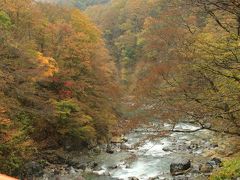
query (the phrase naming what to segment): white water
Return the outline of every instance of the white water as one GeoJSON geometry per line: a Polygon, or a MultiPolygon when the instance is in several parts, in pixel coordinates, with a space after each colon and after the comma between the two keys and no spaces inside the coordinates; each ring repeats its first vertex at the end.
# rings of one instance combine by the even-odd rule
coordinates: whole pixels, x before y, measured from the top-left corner
{"type": "Polygon", "coordinates": [[[147,179],[150,177],[154,177],[158,175],[160,170],[162,171],[166,171],[169,169],[163,168],[170,164],[168,163],[163,163],[167,161],[162,159],[165,159],[161,157],[171,153],[163,151],[163,148],[171,144],[166,140],[168,139],[163,139],[160,141],[156,142],[148,141],[142,146],[138,147],[137,154],[136,154],[138,158],[129,167],[125,165],[121,166],[120,168],[115,171],[112,172],[112,177],[121,179],[126,180],[130,177],[136,177],[140,179],[147,179]]]}
{"type": "MultiPolygon", "coordinates": [[[[86,180],[127,180],[131,177],[135,177],[141,180],[148,180],[157,177],[158,179],[171,180],[173,179],[170,173],[170,164],[176,159],[183,158],[190,159],[193,167],[205,164],[206,162],[210,160],[207,154],[224,150],[228,147],[223,143],[221,147],[221,142],[227,142],[228,136],[222,136],[208,130],[201,130],[191,133],[187,132],[174,132],[166,136],[162,136],[156,132],[162,131],[166,133],[166,130],[171,130],[173,126],[170,124],[166,124],[162,125],[155,122],[155,126],[147,127],[146,125],[138,129],[127,135],[128,141],[125,145],[133,149],[121,150],[119,145],[113,154],[110,154],[103,152],[98,155],[93,156],[89,161],[99,164],[93,171],[90,167],[85,172],[86,180]],[[154,127],[156,131],[154,131],[154,127]]],[[[181,123],[181,124],[176,125],[175,130],[194,131],[201,128],[195,125],[181,123]]],[[[190,173],[184,176],[190,179],[208,180],[207,176],[197,173],[190,173]]],[[[66,176],[64,174],[60,177],[64,180],[75,179],[82,174],[81,172],[77,173],[74,172],[66,176]]],[[[231,147],[229,142],[230,149],[231,151],[231,147]]]]}

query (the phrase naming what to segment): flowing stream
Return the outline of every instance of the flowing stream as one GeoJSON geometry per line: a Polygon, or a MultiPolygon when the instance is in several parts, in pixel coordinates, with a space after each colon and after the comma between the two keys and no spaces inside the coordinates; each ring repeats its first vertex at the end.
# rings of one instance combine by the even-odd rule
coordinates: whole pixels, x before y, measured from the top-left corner
{"type": "MultiPolygon", "coordinates": [[[[94,158],[94,159],[98,164],[98,168],[92,173],[85,176],[86,179],[92,180],[123,179],[121,180],[136,179],[144,180],[157,179],[173,179],[170,173],[170,166],[171,162],[178,158],[185,158],[191,160],[192,167],[192,171],[184,176],[184,178],[195,179],[200,179],[202,180],[207,179],[206,173],[205,175],[198,170],[200,166],[208,161],[223,147],[217,142],[219,139],[218,135],[214,132],[207,130],[201,130],[194,132],[174,132],[164,135],[159,135],[160,133],[170,129],[172,125],[166,124],[161,126],[154,124],[150,127],[144,127],[136,129],[127,135],[128,142],[124,143],[124,148],[120,149],[122,145],[115,145],[115,151],[112,155],[104,152],[94,158]]],[[[192,124],[180,123],[174,128],[178,130],[191,131],[197,130],[201,127],[192,124]]],[[[220,141],[225,141],[228,137],[224,136],[226,139],[220,141]]]]}
{"type": "MultiPolygon", "coordinates": [[[[176,130],[185,132],[174,132],[170,131],[172,127],[170,124],[161,124],[158,122],[153,122],[149,125],[144,125],[134,130],[125,136],[125,142],[111,144],[111,153],[106,153],[106,147],[101,149],[101,153],[91,157],[88,162],[95,163],[94,167],[91,166],[82,171],[72,169],[70,174],[61,176],[60,180],[78,179],[78,177],[83,175],[86,180],[138,180],[149,180],[160,179],[164,180],[181,179],[190,179],[203,180],[208,179],[210,172],[205,172],[209,170],[203,167],[205,173],[200,169],[209,162],[213,158],[218,158],[222,159],[230,154],[233,154],[237,148],[234,142],[240,142],[239,137],[224,134],[220,134],[209,130],[203,129],[196,125],[187,123],[180,123],[174,127],[176,130]],[[170,164],[177,159],[187,159],[191,161],[191,169],[186,173],[177,177],[173,177],[170,172],[170,164]]],[[[52,178],[44,178],[48,180],[52,178]]]]}

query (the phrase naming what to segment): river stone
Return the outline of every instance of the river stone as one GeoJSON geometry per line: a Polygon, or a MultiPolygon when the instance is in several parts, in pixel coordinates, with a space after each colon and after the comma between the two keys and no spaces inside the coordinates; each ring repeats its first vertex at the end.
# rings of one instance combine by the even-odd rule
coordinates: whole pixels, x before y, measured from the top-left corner
{"type": "Polygon", "coordinates": [[[206,174],[207,173],[211,173],[213,170],[213,166],[207,163],[205,164],[200,167],[200,170],[201,172],[206,174]]]}
{"type": "Polygon", "coordinates": [[[90,166],[93,170],[94,169],[98,167],[98,163],[96,162],[92,162],[90,166]]]}
{"type": "Polygon", "coordinates": [[[187,159],[180,158],[175,160],[171,163],[170,167],[170,171],[173,176],[185,174],[190,168],[191,166],[191,161],[188,159],[187,159]]]}
{"type": "Polygon", "coordinates": [[[162,150],[166,152],[172,152],[176,150],[176,147],[172,146],[166,146],[168,147],[163,147],[163,149],[162,150]]]}
{"type": "Polygon", "coordinates": [[[128,164],[126,164],[125,168],[129,169],[130,167],[130,165],[128,164]]]}
{"type": "Polygon", "coordinates": [[[66,162],[69,167],[73,167],[73,168],[85,170],[87,165],[86,163],[81,162],[77,159],[73,159],[66,161],[66,162]]]}
{"type": "Polygon", "coordinates": [[[110,176],[110,173],[106,170],[102,169],[98,171],[93,171],[93,175],[94,174],[101,176],[110,176]]]}
{"type": "Polygon", "coordinates": [[[87,173],[92,173],[93,170],[89,167],[87,167],[84,172],[87,173]]]}
{"type": "Polygon", "coordinates": [[[118,167],[118,165],[111,165],[113,166],[109,166],[108,169],[117,169],[118,167]]]}
{"type": "Polygon", "coordinates": [[[189,178],[183,175],[179,175],[181,176],[177,176],[172,179],[174,180],[189,180],[189,178]]]}
{"type": "Polygon", "coordinates": [[[211,123],[206,123],[202,126],[204,126],[204,128],[209,129],[212,127],[211,123]]]}
{"type": "Polygon", "coordinates": [[[198,174],[200,173],[200,169],[201,165],[199,164],[193,164],[192,167],[191,173],[198,174]]]}
{"type": "Polygon", "coordinates": [[[69,173],[72,174],[76,174],[76,170],[72,167],[69,168],[69,173]]]}
{"type": "Polygon", "coordinates": [[[121,139],[123,142],[127,142],[128,140],[128,138],[124,136],[122,136],[121,139]]]}
{"type": "Polygon", "coordinates": [[[213,158],[209,161],[206,163],[212,166],[221,166],[222,161],[221,160],[221,159],[215,157],[213,158]]]}
{"type": "Polygon", "coordinates": [[[123,142],[120,146],[121,151],[122,150],[126,150],[131,149],[131,146],[124,143],[123,142]]]}
{"type": "Polygon", "coordinates": [[[87,164],[85,163],[80,163],[76,165],[75,168],[79,169],[84,170],[87,168],[87,164]]]}
{"type": "Polygon", "coordinates": [[[107,153],[111,154],[115,153],[114,152],[113,148],[109,145],[108,144],[106,151],[107,153]]]}
{"type": "Polygon", "coordinates": [[[185,144],[180,144],[179,146],[178,144],[177,150],[182,151],[186,151],[188,148],[189,147],[185,144]]]}
{"type": "Polygon", "coordinates": [[[129,177],[128,180],[140,180],[136,177],[129,177]]]}
{"type": "Polygon", "coordinates": [[[92,149],[94,150],[91,150],[95,153],[100,154],[101,152],[101,148],[98,146],[92,149]]]}

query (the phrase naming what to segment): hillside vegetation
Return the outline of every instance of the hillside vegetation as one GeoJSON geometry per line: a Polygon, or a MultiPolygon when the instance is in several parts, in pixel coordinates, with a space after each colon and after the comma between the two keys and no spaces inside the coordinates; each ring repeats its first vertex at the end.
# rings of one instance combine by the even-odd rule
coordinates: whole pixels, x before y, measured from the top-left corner
{"type": "Polygon", "coordinates": [[[104,46],[104,42],[101,38],[101,32],[79,9],[66,8],[50,4],[37,3],[31,0],[9,0],[11,1],[0,0],[0,57],[1,61],[0,70],[0,116],[1,120],[0,125],[0,171],[10,174],[17,174],[19,169],[24,161],[33,157],[39,150],[44,149],[63,147],[70,149],[80,149],[90,147],[102,142],[106,142],[110,134],[110,129],[116,122],[116,116],[113,108],[118,89],[114,78],[115,68],[111,58],[104,46]]]}
{"type": "Polygon", "coordinates": [[[108,48],[115,59],[120,77],[127,86],[130,94],[136,95],[136,108],[146,107],[149,106],[148,110],[151,116],[173,122],[184,119],[194,120],[202,125],[208,123],[212,124],[214,130],[238,134],[240,125],[239,114],[240,107],[239,98],[239,64],[240,50],[239,46],[240,42],[239,38],[240,34],[240,5],[238,1],[207,0],[196,1],[192,0],[179,1],[181,0],[168,1],[166,0],[114,0],[109,4],[90,7],[85,11],[101,28],[107,41],[108,48]]]}
{"type": "MultiPolygon", "coordinates": [[[[0,151],[0,172],[15,175],[19,174],[21,168],[24,163],[37,157],[38,153],[45,150],[62,148],[67,151],[89,149],[103,143],[108,143],[112,135],[122,131],[130,124],[135,126],[151,119],[176,124],[180,121],[197,123],[202,127],[217,132],[240,136],[240,118],[240,0],[97,0],[37,0],[0,0],[0,151]]],[[[224,164],[223,170],[218,171],[212,178],[219,179],[232,178],[225,174],[233,173],[234,178],[239,175],[239,158],[224,164]]]]}

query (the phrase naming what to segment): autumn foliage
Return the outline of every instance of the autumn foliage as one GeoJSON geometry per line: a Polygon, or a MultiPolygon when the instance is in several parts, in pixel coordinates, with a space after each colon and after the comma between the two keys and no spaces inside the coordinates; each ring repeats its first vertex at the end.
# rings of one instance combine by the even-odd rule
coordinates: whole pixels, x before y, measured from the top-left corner
{"type": "Polygon", "coordinates": [[[101,31],[91,22],[87,16],[77,9],[64,7],[52,4],[36,2],[31,0],[0,0],[0,57],[1,61],[0,72],[0,104],[1,112],[0,116],[1,120],[0,125],[0,171],[11,174],[17,174],[22,164],[27,158],[31,158],[37,150],[53,148],[54,149],[62,147],[68,150],[88,148],[95,146],[96,144],[108,141],[110,135],[111,127],[115,124],[117,119],[114,110],[114,99],[117,99],[118,91],[117,84],[115,80],[115,68],[111,58],[106,50],[104,42],[101,37],[101,31]]]}
{"type": "Polygon", "coordinates": [[[135,97],[135,104],[137,109],[144,109],[149,113],[148,117],[154,118],[175,123],[182,120],[189,121],[194,121],[203,126],[207,123],[212,124],[212,128],[216,131],[222,131],[234,134],[239,134],[240,121],[239,120],[239,55],[239,42],[240,22],[239,9],[240,5],[238,1],[212,0],[187,0],[183,1],[177,0],[170,1],[164,0],[139,1],[131,0],[123,0],[113,1],[109,4],[91,7],[86,11],[102,29],[104,33],[110,49],[116,60],[120,75],[123,81],[127,81],[127,91],[135,97]]]}

